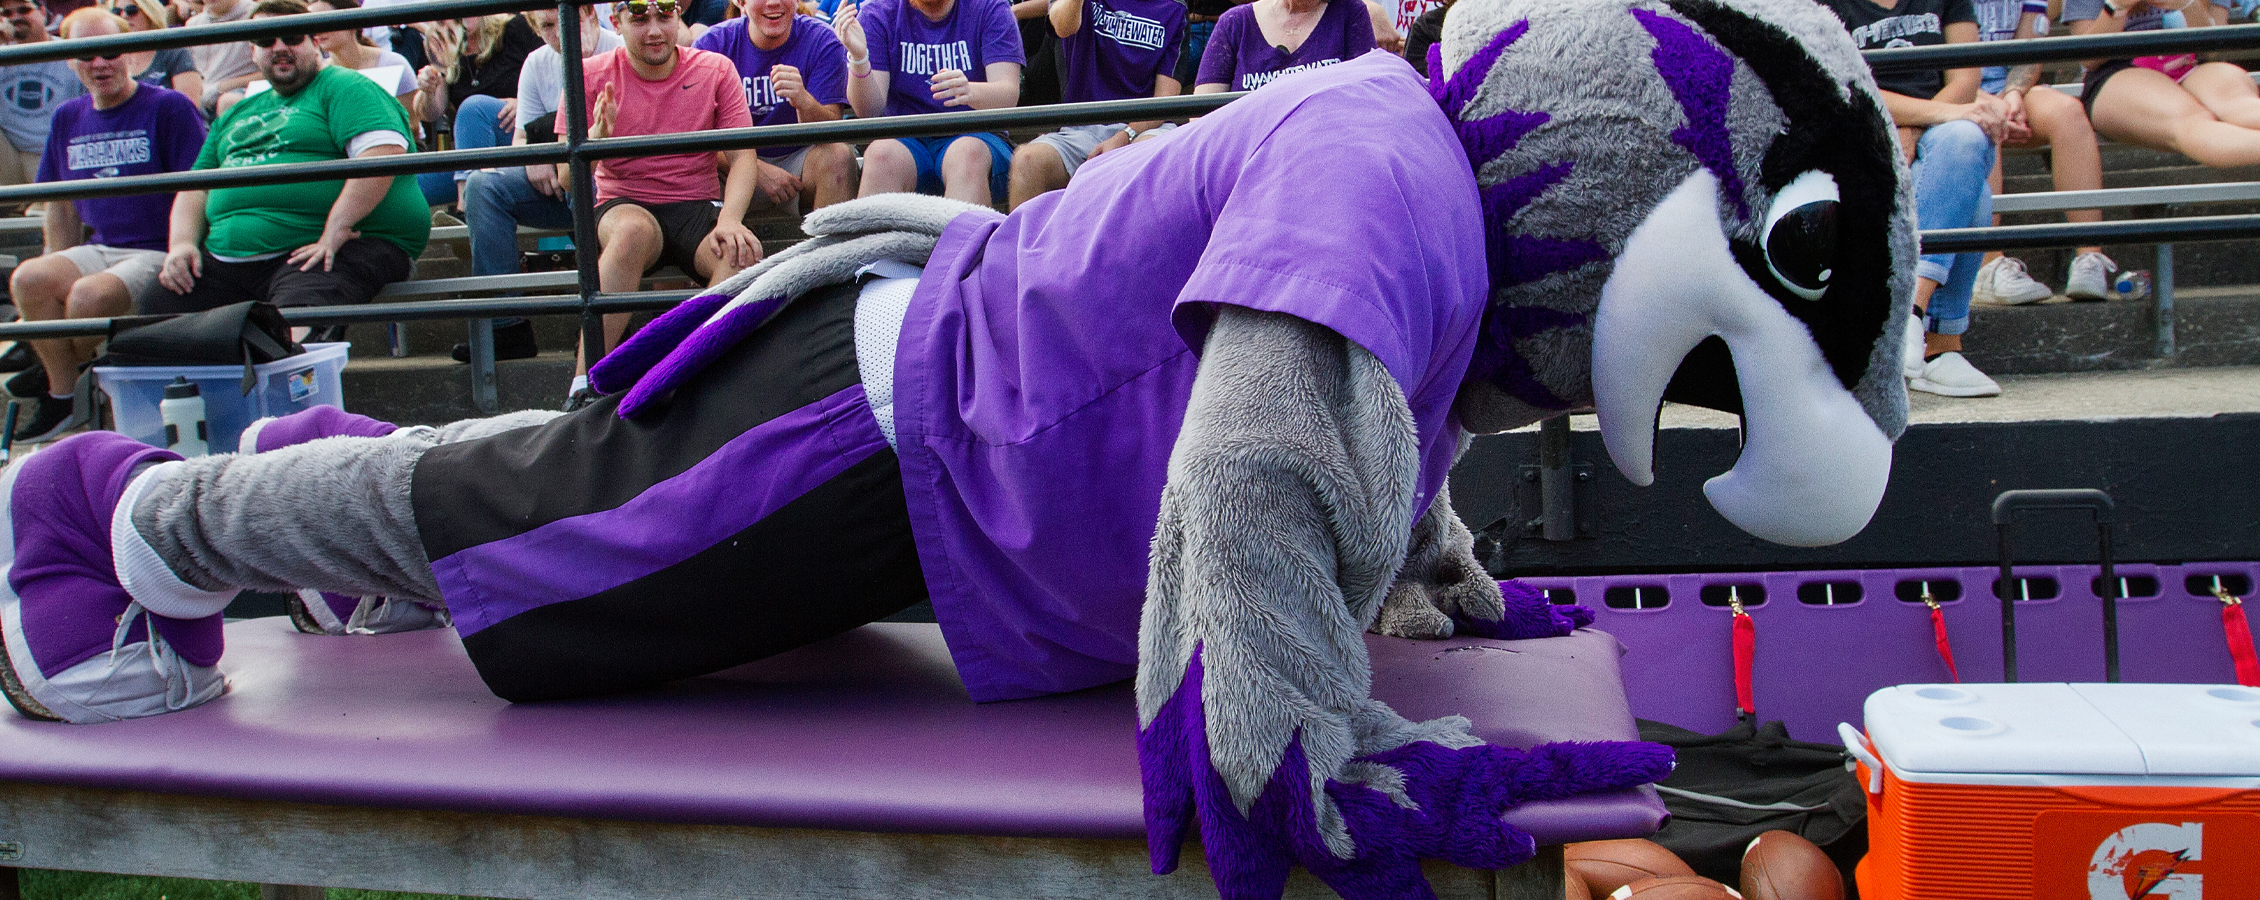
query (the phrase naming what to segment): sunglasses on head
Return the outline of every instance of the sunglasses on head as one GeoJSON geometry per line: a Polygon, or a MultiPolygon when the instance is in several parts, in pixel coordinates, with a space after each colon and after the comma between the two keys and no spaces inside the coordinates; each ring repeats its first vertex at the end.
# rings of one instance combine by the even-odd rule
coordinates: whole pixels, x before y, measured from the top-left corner
{"type": "Polygon", "coordinates": [[[127,6],[129,7],[113,8],[111,11],[118,16],[127,18],[136,17],[144,15],[143,11],[137,6],[127,6]]]}
{"type": "Polygon", "coordinates": [[[643,16],[655,11],[663,15],[675,15],[678,10],[677,0],[627,0],[622,4],[630,14],[636,16],[643,16]]]}
{"type": "Polygon", "coordinates": [[[84,55],[76,57],[77,61],[84,63],[93,61],[97,59],[108,61],[114,61],[119,59],[124,54],[118,54],[117,53],[104,55],[84,55]]]}
{"type": "Polygon", "coordinates": [[[305,40],[308,36],[304,34],[285,34],[267,38],[253,39],[250,43],[259,48],[268,48],[274,46],[278,43],[282,47],[294,46],[305,40]]]}

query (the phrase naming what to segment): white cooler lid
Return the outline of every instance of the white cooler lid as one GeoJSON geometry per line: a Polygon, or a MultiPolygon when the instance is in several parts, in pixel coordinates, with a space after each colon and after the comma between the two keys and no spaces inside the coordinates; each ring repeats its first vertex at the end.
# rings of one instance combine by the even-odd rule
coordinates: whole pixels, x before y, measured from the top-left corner
{"type": "Polygon", "coordinates": [[[2072,684],[2072,688],[2135,740],[2144,755],[2148,775],[2260,775],[2260,689],[2223,685],[2118,684],[2072,684]]]}
{"type": "Polygon", "coordinates": [[[1875,692],[1864,705],[1869,739],[1890,767],[1908,773],[2028,774],[2131,776],[2260,776],[2260,690],[2222,685],[2106,684],[1902,684],[1875,692]]]}

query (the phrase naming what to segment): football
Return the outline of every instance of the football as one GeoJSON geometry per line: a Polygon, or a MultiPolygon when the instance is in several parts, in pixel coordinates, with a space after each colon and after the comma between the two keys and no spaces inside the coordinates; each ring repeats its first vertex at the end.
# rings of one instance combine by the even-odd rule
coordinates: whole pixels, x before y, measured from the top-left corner
{"type": "Polygon", "coordinates": [[[1748,846],[1742,860],[1740,882],[1743,894],[1750,900],[1843,900],[1844,889],[1841,875],[1831,859],[1816,845],[1793,833],[1776,830],[1763,833],[1748,846]]]}
{"type": "Polygon", "coordinates": [[[1669,850],[1652,841],[1627,839],[1571,843],[1564,847],[1565,869],[1581,878],[1593,900],[1603,900],[1624,886],[1638,880],[1663,876],[1693,876],[1693,870],[1669,850]]]}
{"type": "Polygon", "coordinates": [[[1610,900],[1741,900],[1741,894],[1716,881],[1696,875],[1674,875],[1656,878],[1644,878],[1621,887],[1609,895],[1610,900]]]}

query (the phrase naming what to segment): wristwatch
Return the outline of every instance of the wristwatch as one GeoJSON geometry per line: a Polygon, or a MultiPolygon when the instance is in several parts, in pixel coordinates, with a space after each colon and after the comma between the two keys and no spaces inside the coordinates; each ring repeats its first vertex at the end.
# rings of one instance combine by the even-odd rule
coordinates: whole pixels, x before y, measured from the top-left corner
{"type": "Polygon", "coordinates": [[[1133,142],[1140,136],[1141,132],[1133,127],[1124,126],[1123,133],[1127,136],[1127,140],[1133,142]]]}

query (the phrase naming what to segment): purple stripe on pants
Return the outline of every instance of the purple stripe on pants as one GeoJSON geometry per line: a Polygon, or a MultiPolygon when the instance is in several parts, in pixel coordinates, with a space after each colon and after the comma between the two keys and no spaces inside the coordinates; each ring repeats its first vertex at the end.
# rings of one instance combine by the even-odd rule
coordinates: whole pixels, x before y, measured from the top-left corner
{"type": "Polygon", "coordinates": [[[518,614],[551,604],[588,597],[658,572],[728,539],[887,446],[871,414],[862,386],[855,384],[824,399],[750,428],[686,471],[653,486],[617,508],[554,521],[512,537],[465,549],[435,562],[432,570],[462,635],[468,636],[518,614]]]}

